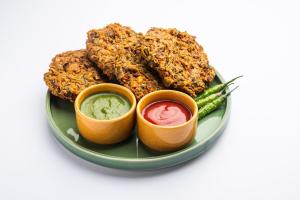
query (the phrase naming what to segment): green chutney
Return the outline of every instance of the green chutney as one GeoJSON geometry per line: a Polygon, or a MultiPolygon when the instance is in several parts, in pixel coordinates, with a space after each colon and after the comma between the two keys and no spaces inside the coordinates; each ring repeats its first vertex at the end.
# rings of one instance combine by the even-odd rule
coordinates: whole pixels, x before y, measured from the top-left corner
{"type": "Polygon", "coordinates": [[[108,120],[116,118],[121,116],[128,112],[130,110],[131,106],[129,102],[126,98],[121,95],[114,93],[106,92],[102,92],[104,93],[100,93],[94,94],[86,98],[82,103],[80,109],[82,113],[89,117],[100,120],[108,120]]]}

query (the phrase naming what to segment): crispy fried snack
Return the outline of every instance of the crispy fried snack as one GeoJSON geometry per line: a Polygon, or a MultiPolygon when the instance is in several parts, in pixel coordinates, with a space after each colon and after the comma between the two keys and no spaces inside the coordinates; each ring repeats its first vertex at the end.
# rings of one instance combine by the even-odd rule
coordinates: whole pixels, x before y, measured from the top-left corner
{"type": "Polygon", "coordinates": [[[207,55],[204,52],[202,47],[196,42],[195,37],[190,35],[186,32],[181,32],[176,29],[151,28],[145,35],[141,47],[143,57],[147,60],[150,67],[157,71],[163,82],[164,86],[180,90],[194,97],[205,89],[208,84],[213,81],[215,74],[214,69],[209,66],[207,55]]]}
{"type": "Polygon", "coordinates": [[[140,52],[142,34],[134,32],[131,28],[115,23],[116,24],[111,24],[101,29],[95,29],[91,30],[87,33],[88,37],[86,44],[89,58],[97,64],[97,65],[110,80],[115,80],[131,90],[135,95],[138,100],[150,92],[160,89],[161,87],[157,79],[150,73],[142,62],[140,52]]]}
{"type": "Polygon", "coordinates": [[[100,83],[104,82],[96,66],[92,62],[88,60],[86,50],[77,50],[73,51],[68,51],[57,55],[53,58],[48,72],[44,74],[44,80],[49,89],[52,94],[66,100],[73,102],[78,94],[84,89],[89,86],[100,83]]]}

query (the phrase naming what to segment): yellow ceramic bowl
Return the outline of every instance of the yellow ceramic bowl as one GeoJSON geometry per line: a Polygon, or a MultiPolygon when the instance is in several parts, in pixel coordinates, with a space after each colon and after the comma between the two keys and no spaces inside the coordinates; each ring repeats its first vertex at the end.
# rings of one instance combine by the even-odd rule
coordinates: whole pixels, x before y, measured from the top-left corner
{"type": "Polygon", "coordinates": [[[75,101],[76,122],[80,132],[83,137],[92,142],[100,144],[114,144],[122,141],[126,139],[130,134],[135,123],[135,118],[136,100],[134,94],[128,89],[122,86],[115,84],[107,83],[104,83],[91,86],[82,91],[77,97],[75,101]],[[85,115],[80,111],[80,107],[83,100],[89,96],[101,92],[113,92],[121,95],[125,97],[129,100],[131,107],[129,111],[123,115],[117,118],[109,120],[100,120],[91,118],[85,115]]]}
{"type": "Polygon", "coordinates": [[[184,93],[178,91],[170,90],[160,90],[146,95],[140,100],[137,106],[137,123],[138,137],[145,145],[151,149],[162,152],[172,151],[177,150],[183,147],[192,141],[196,133],[197,128],[198,110],[197,105],[193,98],[184,93]],[[153,124],[145,119],[142,114],[143,109],[149,104],[161,100],[173,100],[181,103],[189,108],[192,113],[192,116],[190,120],[182,124],[175,126],[165,126],[157,125],[153,124]]]}

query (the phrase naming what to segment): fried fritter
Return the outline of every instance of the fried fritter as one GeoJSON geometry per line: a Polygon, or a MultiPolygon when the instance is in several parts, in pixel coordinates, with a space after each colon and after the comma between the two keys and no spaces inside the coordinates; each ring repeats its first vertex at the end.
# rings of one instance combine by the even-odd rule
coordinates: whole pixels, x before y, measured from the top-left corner
{"type": "Polygon", "coordinates": [[[97,64],[97,65],[110,80],[114,80],[128,88],[133,92],[138,100],[150,92],[160,89],[161,86],[154,76],[149,72],[143,63],[140,51],[142,34],[134,32],[130,27],[123,26],[117,23],[107,25],[107,26],[101,29],[95,29],[91,30],[87,33],[88,37],[86,44],[89,58],[97,64]]]}
{"type": "Polygon", "coordinates": [[[203,48],[196,42],[195,37],[190,35],[186,32],[181,32],[176,29],[151,28],[144,36],[141,49],[143,57],[148,61],[150,67],[157,71],[165,87],[177,89],[182,91],[194,97],[205,89],[208,84],[213,81],[215,74],[214,69],[210,67],[206,53],[204,53],[203,48]]]}
{"type": "Polygon", "coordinates": [[[103,78],[101,76],[98,68],[87,58],[87,54],[86,50],[76,50],[74,51],[68,51],[57,55],[53,58],[48,72],[44,74],[44,80],[49,89],[52,94],[66,100],[73,102],[78,94],[84,89],[92,85],[104,82],[103,78]]]}

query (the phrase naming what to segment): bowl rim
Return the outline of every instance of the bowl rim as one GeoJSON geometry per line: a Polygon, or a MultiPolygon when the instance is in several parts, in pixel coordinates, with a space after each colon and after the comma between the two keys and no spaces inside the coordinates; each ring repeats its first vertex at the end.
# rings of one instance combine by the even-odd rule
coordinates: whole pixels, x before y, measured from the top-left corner
{"type": "MultiPolygon", "coordinates": [[[[91,121],[105,123],[109,123],[119,121],[127,117],[133,113],[136,109],[136,99],[133,93],[127,88],[123,86],[117,84],[111,83],[98,83],[100,84],[93,85],[86,88],[82,91],[79,94],[76,98],[74,104],[74,106],[76,114],[78,114],[82,117],[91,121]],[[133,101],[130,109],[124,114],[116,118],[105,120],[98,119],[92,118],[88,116],[81,112],[80,107],[81,104],[83,100],[87,98],[88,96],[85,98],[80,102],[79,101],[80,97],[81,97],[86,93],[95,88],[99,88],[100,87],[105,87],[112,92],[113,92],[122,96],[125,96],[121,94],[113,89],[115,87],[116,87],[126,92],[131,97],[133,101]]],[[[101,93],[101,90],[100,92],[92,93],[89,95],[101,93]]],[[[127,96],[124,97],[128,98],[127,96]]]]}
{"type": "MultiPolygon", "coordinates": [[[[136,108],[137,118],[140,119],[149,126],[156,128],[168,129],[172,129],[179,128],[186,126],[188,124],[189,124],[195,120],[198,120],[198,108],[196,103],[194,99],[188,95],[180,91],[177,91],[168,89],[162,90],[160,90],[149,93],[143,97],[142,97],[138,103],[136,108]],[[171,126],[167,126],[154,124],[145,119],[142,113],[143,111],[144,110],[140,108],[143,101],[144,101],[148,98],[150,98],[153,96],[158,96],[162,93],[169,93],[169,92],[173,93],[177,95],[180,95],[192,102],[193,108],[192,108],[179,100],[176,99],[176,96],[175,98],[171,98],[161,99],[160,100],[169,100],[173,101],[178,102],[186,106],[192,112],[192,117],[187,121],[183,123],[177,125],[171,126]]],[[[145,106],[145,107],[152,103],[156,102],[157,101],[153,101],[145,106]]],[[[160,99],[156,100],[158,101],[160,99]]]]}

